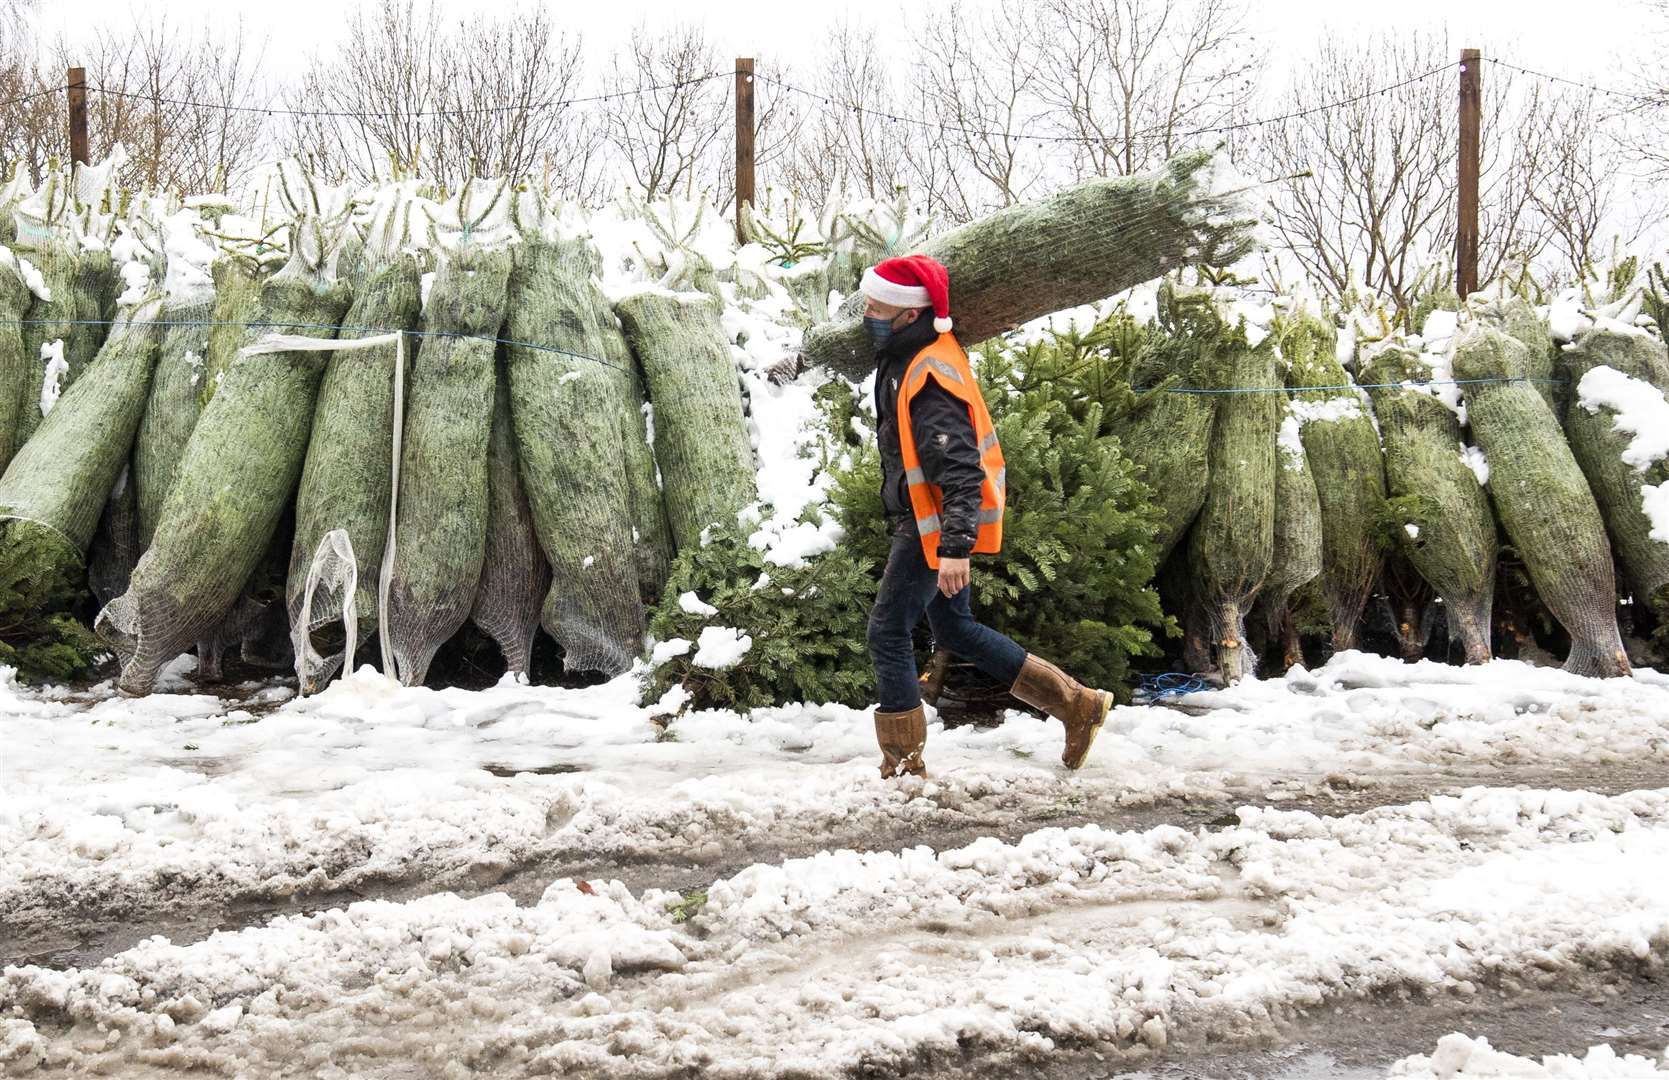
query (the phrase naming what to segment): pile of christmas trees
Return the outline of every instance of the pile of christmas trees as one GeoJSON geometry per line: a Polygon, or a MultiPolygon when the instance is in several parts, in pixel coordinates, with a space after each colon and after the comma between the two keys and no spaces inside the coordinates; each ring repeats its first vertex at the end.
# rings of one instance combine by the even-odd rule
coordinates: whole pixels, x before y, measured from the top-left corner
{"type": "MultiPolygon", "coordinates": [[[[316,690],[375,641],[386,672],[422,683],[440,646],[471,621],[498,643],[510,670],[525,670],[540,626],[558,642],[566,671],[620,674],[644,652],[648,610],[660,599],[673,561],[756,499],[756,469],[725,301],[776,291],[811,325],[869,262],[917,236],[901,225],[885,237],[849,214],[846,241],[792,267],[763,240],[718,271],[694,238],[700,220],[626,200],[632,228],[598,236],[585,216],[523,181],[475,179],[450,194],[404,179],[351,191],[289,162],[240,198],[137,195],[111,189],[115,159],[97,168],[53,169],[39,191],[14,178],[0,194],[0,648],[38,674],[68,675],[97,648],[73,617],[77,596],[93,595],[91,626],[119,663],[121,690],[144,694],[174,658],[195,650],[200,677],[214,678],[225,655],[296,670],[304,690],[316,690]],[[633,287],[603,291],[604,263],[633,262],[633,287]]],[[[1092,182],[935,238],[927,246],[950,262],[975,334],[1120,290],[1187,262],[1232,260],[1250,250],[1250,216],[1218,158],[1194,152],[1153,175],[1092,182]]],[[[857,321],[849,302],[834,322],[807,335],[807,359],[856,366],[857,321]]]]}

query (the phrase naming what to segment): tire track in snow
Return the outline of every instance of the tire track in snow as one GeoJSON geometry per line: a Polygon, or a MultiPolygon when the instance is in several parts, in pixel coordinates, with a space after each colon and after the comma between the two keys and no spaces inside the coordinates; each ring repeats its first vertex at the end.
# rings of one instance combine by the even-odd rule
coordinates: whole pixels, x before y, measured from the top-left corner
{"type": "Polygon", "coordinates": [[[505,888],[524,898],[560,873],[610,874],[639,886],[694,885],[763,857],[777,859],[828,847],[898,849],[920,841],[944,846],[985,834],[1013,839],[1037,824],[1103,822],[1125,827],[1216,819],[1240,802],[1352,808],[1458,787],[1470,781],[1618,788],[1655,785],[1669,766],[1669,680],[1644,670],[1634,680],[1586,680],[1509,661],[1469,670],[1343,653],[1324,668],[1188,699],[1193,716],[1162,708],[1119,709],[1082,774],[1063,774],[1053,763],[1061,738],[1057,726],[1019,715],[996,730],[934,731],[929,745],[934,781],[918,789],[882,784],[872,774],[873,738],[866,712],[832,706],[792,706],[748,714],[694,713],[676,720],[665,742],[637,705],[631,678],[579,691],[505,684],[477,692],[393,688],[368,674],[256,718],[243,704],[167,693],[136,702],[29,691],[0,682],[0,737],[12,765],[0,807],[0,955],[87,954],[122,945],[121,929],[150,926],[194,935],[280,907],[372,896],[505,888]]]}
{"type": "Polygon", "coordinates": [[[376,872],[353,874],[351,887],[291,888],[288,882],[237,888],[231,882],[172,881],[164,890],[126,889],[105,895],[40,893],[32,909],[43,913],[32,925],[19,920],[0,932],[0,964],[28,963],[54,967],[86,967],[158,933],[185,945],[218,931],[245,929],[280,915],[310,914],[367,899],[408,901],[445,890],[469,897],[502,891],[522,903],[534,903],[550,881],[560,878],[619,880],[635,892],[650,888],[687,894],[755,863],[808,857],[829,848],[890,853],[921,845],[943,851],[989,837],[1012,843],[1039,826],[1074,827],[1092,824],[1115,830],[1144,830],[1164,823],[1190,829],[1222,827],[1240,805],[1252,804],[1336,816],[1460,791],[1484,783],[1532,788],[1574,788],[1608,795],[1669,785],[1669,767],[1623,770],[1522,768],[1481,771],[1470,775],[1392,774],[1349,780],[1338,776],[1288,777],[1254,786],[1243,776],[1216,795],[1161,798],[1144,805],[1129,792],[1074,786],[1071,810],[1057,797],[984,808],[977,800],[901,816],[853,813],[839,819],[778,823],[783,839],[763,840],[756,829],[723,838],[714,855],[677,859],[662,849],[615,858],[582,848],[494,863],[485,874],[470,865],[453,872],[382,877],[376,872]]]}
{"type": "Polygon", "coordinates": [[[668,910],[677,895],[557,880],[533,907],[502,896],[370,903],[179,946],[149,941],[88,971],[10,968],[0,982],[0,1015],[11,1021],[10,1043],[56,1067],[198,1067],[213,1073],[337,1076],[410,1070],[427,1075],[793,1076],[904,1075],[975,1057],[1030,1068],[1071,1050],[1129,1061],[1181,1042],[1273,1040],[1305,1008],[1397,992],[1474,994],[1490,986],[1556,987],[1603,972],[1659,973],[1669,945],[1669,903],[1659,884],[1669,853],[1669,790],[1620,795],[1476,789],[1463,794],[1331,818],[1304,812],[1245,808],[1236,826],[1193,834],[1168,825],[1137,833],[1045,828],[1009,845],[987,838],[951,852],[834,853],[750,868],[710,886],[706,905],[685,923],[668,910]]]}

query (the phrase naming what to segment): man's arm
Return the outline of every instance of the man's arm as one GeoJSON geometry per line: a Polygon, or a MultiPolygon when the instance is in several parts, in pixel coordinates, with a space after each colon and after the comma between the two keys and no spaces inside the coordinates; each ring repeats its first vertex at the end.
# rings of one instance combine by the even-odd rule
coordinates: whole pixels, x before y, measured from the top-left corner
{"type": "Polygon", "coordinates": [[[941,488],[943,502],[938,555],[942,559],[968,559],[976,541],[984,471],[981,463],[974,429],[967,405],[930,379],[914,397],[910,404],[912,432],[925,479],[941,488]]]}

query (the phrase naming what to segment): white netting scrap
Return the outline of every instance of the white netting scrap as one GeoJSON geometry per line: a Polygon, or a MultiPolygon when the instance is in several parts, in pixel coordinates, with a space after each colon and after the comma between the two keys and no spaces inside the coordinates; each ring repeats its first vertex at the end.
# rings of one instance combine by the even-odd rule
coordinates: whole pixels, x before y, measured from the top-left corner
{"type": "Polygon", "coordinates": [[[299,617],[291,632],[296,674],[304,692],[315,690],[338,669],[353,670],[354,650],[359,637],[356,600],[358,581],[358,564],[350,536],[345,529],[332,529],[322,537],[310,564],[303,586],[299,617]],[[312,631],[318,624],[314,617],[315,601],[328,598],[328,607],[340,613],[340,656],[324,656],[314,649],[312,631]]]}

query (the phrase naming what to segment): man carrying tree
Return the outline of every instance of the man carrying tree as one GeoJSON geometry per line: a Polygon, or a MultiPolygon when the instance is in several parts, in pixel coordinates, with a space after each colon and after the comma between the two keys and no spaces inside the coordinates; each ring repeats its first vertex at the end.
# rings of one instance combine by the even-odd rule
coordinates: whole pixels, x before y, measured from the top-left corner
{"type": "Polygon", "coordinates": [[[893,529],[890,552],[868,626],[868,643],[879,691],[875,722],[884,779],[908,773],[924,777],[925,716],[912,642],[913,631],[925,612],[936,644],[1007,683],[1013,696],[1064,722],[1066,735],[1062,762],[1070,769],[1080,768],[1113,703],[1112,694],[1082,686],[1051,663],[975,620],[970,611],[970,555],[1000,551],[1006,472],[998,440],[966,354],[951,332],[947,268],[928,256],[914,255],[885,260],[865,272],[861,287],[866,300],[864,324],[876,356],[875,401],[882,468],[882,500],[893,529]]]}

